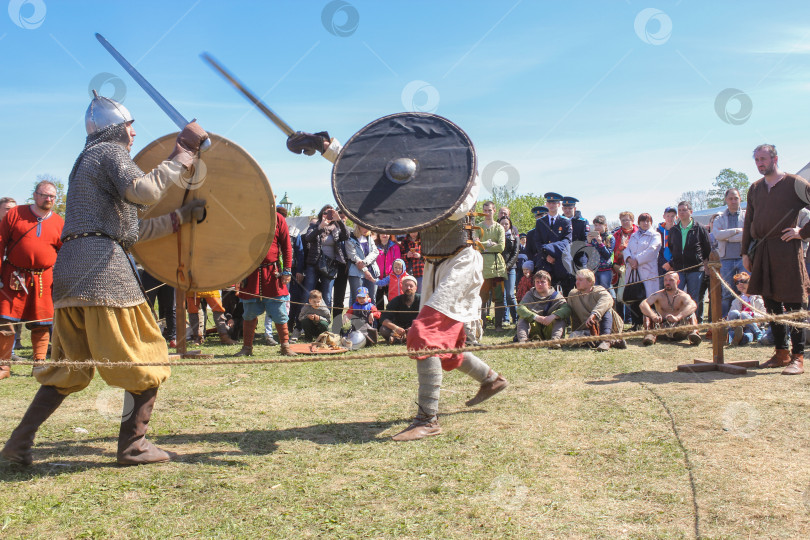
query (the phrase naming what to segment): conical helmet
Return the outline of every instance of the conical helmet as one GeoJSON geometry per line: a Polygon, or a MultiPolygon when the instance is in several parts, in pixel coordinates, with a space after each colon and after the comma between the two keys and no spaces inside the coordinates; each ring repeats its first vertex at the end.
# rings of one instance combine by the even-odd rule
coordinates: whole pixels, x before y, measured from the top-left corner
{"type": "Polygon", "coordinates": [[[99,96],[97,92],[93,89],[94,98],[91,102],[86,112],[85,119],[87,135],[90,135],[111,125],[129,122],[133,121],[131,114],[121,103],[103,96],[99,96]]]}

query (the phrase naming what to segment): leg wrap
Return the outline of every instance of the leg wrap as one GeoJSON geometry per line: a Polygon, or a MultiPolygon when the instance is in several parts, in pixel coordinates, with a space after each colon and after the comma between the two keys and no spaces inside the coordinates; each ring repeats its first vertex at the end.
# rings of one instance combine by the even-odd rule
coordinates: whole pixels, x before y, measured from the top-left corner
{"type": "Polygon", "coordinates": [[[465,352],[463,355],[463,361],[458,370],[468,375],[478,382],[483,383],[490,382],[496,378],[499,375],[493,370],[481,359],[469,352],[465,352]]]}
{"type": "Polygon", "coordinates": [[[257,327],[258,319],[254,319],[251,321],[243,321],[243,342],[244,346],[252,348],[253,345],[256,327],[257,327]]]}
{"type": "Polygon", "coordinates": [[[278,340],[280,344],[285,344],[289,343],[289,329],[286,323],[276,323],[275,326],[278,334],[279,340],[278,340]]]}
{"type": "Polygon", "coordinates": [[[226,317],[225,312],[213,312],[213,317],[216,328],[219,334],[227,334],[229,330],[226,317]]]}
{"type": "Polygon", "coordinates": [[[441,360],[436,356],[417,361],[417,370],[419,386],[418,393],[418,404],[421,412],[430,417],[435,417],[438,413],[438,406],[442,376],[441,360]]]}

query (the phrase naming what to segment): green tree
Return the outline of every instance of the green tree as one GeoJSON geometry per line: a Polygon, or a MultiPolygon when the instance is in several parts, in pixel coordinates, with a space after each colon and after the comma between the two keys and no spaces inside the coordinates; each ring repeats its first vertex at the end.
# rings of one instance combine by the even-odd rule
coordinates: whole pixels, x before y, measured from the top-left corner
{"type": "Polygon", "coordinates": [[[678,202],[686,201],[692,204],[693,211],[703,210],[709,208],[708,202],[709,202],[709,190],[697,190],[695,191],[688,191],[681,194],[678,202]]]}
{"type": "Polygon", "coordinates": [[[27,201],[28,204],[33,204],[33,192],[36,188],[37,184],[42,181],[47,181],[51,182],[55,185],[57,193],[57,197],[54,203],[53,211],[63,217],[65,216],[66,200],[66,193],[64,185],[61,179],[59,179],[48,173],[37,175],[37,176],[32,188],[32,195],[27,201]]]}
{"type": "Polygon", "coordinates": [[[515,188],[510,189],[505,187],[494,187],[489,198],[479,201],[476,205],[476,211],[481,212],[483,204],[487,200],[491,200],[495,202],[496,218],[498,209],[502,207],[506,207],[510,209],[512,223],[521,232],[526,232],[535,227],[535,219],[534,215],[531,211],[532,207],[541,206],[545,203],[545,199],[541,196],[532,193],[524,194],[518,194],[515,188]]]}
{"type": "Polygon", "coordinates": [[[750,185],[750,181],[747,174],[727,168],[720,171],[713,184],[714,188],[709,190],[708,207],[712,208],[725,205],[724,196],[726,191],[733,188],[739,190],[742,202],[746,202],[748,189],[750,185]]]}
{"type": "Polygon", "coordinates": [[[297,217],[302,215],[302,206],[300,205],[295,205],[292,209],[290,213],[291,218],[292,217],[297,217]]]}

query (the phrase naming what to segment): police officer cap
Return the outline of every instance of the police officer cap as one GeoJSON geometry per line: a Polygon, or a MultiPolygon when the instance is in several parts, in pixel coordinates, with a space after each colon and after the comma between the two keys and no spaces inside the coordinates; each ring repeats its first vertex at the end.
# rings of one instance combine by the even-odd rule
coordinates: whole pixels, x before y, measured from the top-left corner
{"type": "Polygon", "coordinates": [[[553,192],[549,192],[544,194],[544,198],[545,198],[547,202],[560,202],[563,200],[563,196],[557,193],[553,192]]]}
{"type": "Polygon", "coordinates": [[[576,206],[576,203],[580,202],[579,201],[579,200],[575,198],[570,196],[563,197],[562,204],[564,206],[576,206]]]}

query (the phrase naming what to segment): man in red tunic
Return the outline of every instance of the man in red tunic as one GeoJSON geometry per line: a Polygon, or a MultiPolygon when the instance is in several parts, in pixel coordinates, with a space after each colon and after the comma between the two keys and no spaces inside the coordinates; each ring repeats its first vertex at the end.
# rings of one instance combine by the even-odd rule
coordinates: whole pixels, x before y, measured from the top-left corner
{"type": "MultiPolygon", "coordinates": [[[[31,332],[34,360],[45,360],[54,310],[52,298],[53,266],[62,243],[60,239],[64,222],[60,216],[52,211],[57,194],[56,186],[48,181],[42,181],[37,184],[33,194],[34,204],[11,208],[0,224],[0,254],[4,255],[0,267],[0,357],[0,364],[10,360],[15,337],[14,329],[11,323],[29,321],[26,326],[31,332]]],[[[7,364],[0,367],[0,379],[8,377],[10,369],[7,364]]]]}
{"type": "Polygon", "coordinates": [[[238,294],[244,308],[243,321],[243,348],[234,356],[251,356],[253,352],[253,342],[259,314],[263,313],[275,323],[282,354],[289,356],[297,355],[290,348],[288,322],[288,303],[290,298],[287,286],[291,279],[292,255],[292,244],[285,218],[276,211],[276,221],[275,236],[270,248],[260,266],[247,277],[238,294]]]}
{"type": "MultiPolygon", "coordinates": [[[[810,285],[802,254],[802,240],[810,238],[810,223],[801,228],[797,227],[799,212],[810,203],[810,184],[801,176],[783,173],[779,168],[776,148],[772,145],[763,144],[754,149],[754,158],[758,171],[764,176],[752,184],[748,190],[741,248],[742,264],[751,273],[748,294],[762,295],[767,313],[779,314],[800,310],[803,304],[807,302],[810,285]]],[[[786,324],[771,321],[770,325],[774,339],[775,349],[773,356],[759,367],[771,368],[784,367],[783,375],[797,375],[803,373],[804,333],[801,328],[791,327],[789,333],[786,324]]]]}

